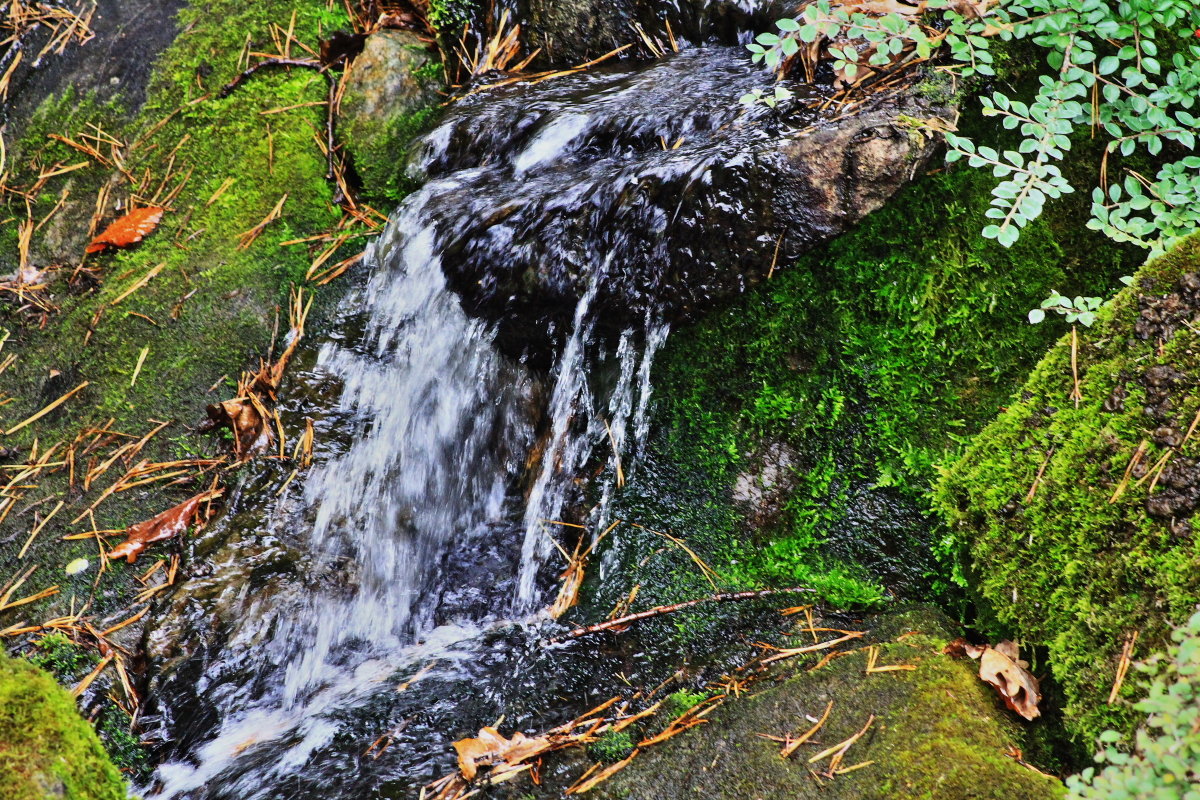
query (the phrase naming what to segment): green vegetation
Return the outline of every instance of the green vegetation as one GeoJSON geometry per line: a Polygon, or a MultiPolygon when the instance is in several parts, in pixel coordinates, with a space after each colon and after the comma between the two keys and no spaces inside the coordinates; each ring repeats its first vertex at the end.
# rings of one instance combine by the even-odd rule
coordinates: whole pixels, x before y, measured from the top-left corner
{"type": "MultiPolygon", "coordinates": [[[[1195,149],[1198,119],[1191,111],[1200,82],[1200,46],[1188,42],[1200,25],[1200,10],[1192,0],[1126,0],[1114,4],[1099,0],[1011,0],[993,5],[934,0],[927,5],[941,16],[937,27],[920,23],[914,12],[894,11],[880,17],[849,10],[829,0],[806,5],[800,15],[777,21],[778,32],[761,33],[749,47],[755,60],[774,68],[793,56],[809,70],[807,47],[828,38],[833,71],[849,83],[863,71],[897,65],[907,52],[926,59],[944,47],[962,77],[996,76],[992,39],[1030,41],[1046,51],[1048,68],[1033,88],[1014,100],[1008,86],[981,97],[985,115],[999,117],[1005,129],[1020,130],[1020,141],[1010,149],[999,149],[958,134],[948,133],[948,163],[964,157],[972,167],[986,168],[1003,181],[994,188],[982,235],[1010,247],[1028,224],[1042,213],[1045,203],[1075,191],[1060,166],[1072,146],[1072,135],[1085,130],[1103,138],[1106,152],[1130,157],[1140,145],[1154,158],[1168,147],[1176,150],[1151,180],[1129,169],[1121,180],[1103,181],[1092,192],[1090,228],[1158,252],[1200,227],[1200,156],[1182,154],[1195,149]]],[[[753,103],[764,96],[761,90],[742,99],[753,103]]],[[[1110,176],[1119,174],[1105,159],[1110,176]]],[[[1084,185],[1097,184],[1091,176],[1084,185]]]]}
{"type": "Polygon", "coordinates": [[[609,730],[603,734],[594,742],[588,745],[588,751],[594,757],[604,761],[614,762],[619,761],[627,757],[633,749],[635,744],[632,734],[629,730],[615,731],[609,730]]]}
{"type": "MultiPolygon", "coordinates": [[[[1200,304],[1195,276],[1200,270],[1200,238],[1194,237],[1140,269],[1132,286],[1098,310],[1098,323],[1078,339],[1077,366],[1082,397],[1078,405],[1070,400],[1073,384],[1069,336],[1052,349],[997,420],[976,437],[961,459],[948,468],[936,491],[936,506],[953,527],[945,548],[961,553],[965,582],[982,603],[983,623],[996,633],[1019,634],[1027,643],[1047,647],[1048,662],[1065,695],[1066,724],[1086,743],[1108,727],[1129,732],[1138,718],[1124,702],[1106,703],[1122,647],[1138,630],[1137,653],[1155,652],[1166,647],[1170,624],[1185,621],[1200,599],[1200,575],[1194,567],[1200,555],[1190,519],[1199,497],[1195,437],[1189,436],[1200,402],[1189,390],[1199,369],[1196,334],[1189,323],[1200,304]]],[[[1126,681],[1121,697],[1137,696],[1136,682],[1126,681]]]]}
{"type": "Polygon", "coordinates": [[[41,800],[52,797],[68,800],[125,800],[126,790],[118,771],[108,759],[91,726],[78,715],[73,698],[55,683],[52,677],[23,659],[11,659],[0,653],[0,795],[7,800],[41,800]]]}
{"type": "Polygon", "coordinates": [[[62,634],[56,632],[43,637],[35,643],[36,650],[26,657],[30,662],[54,675],[59,682],[64,684],[78,679],[98,662],[98,657],[93,653],[81,647],[62,634]]]}
{"type": "MultiPolygon", "coordinates": [[[[782,269],[730,306],[673,333],[655,363],[655,400],[661,437],[615,509],[616,516],[680,536],[732,586],[811,584],[834,604],[873,604],[892,592],[945,594],[950,563],[937,564],[929,554],[935,524],[925,514],[937,464],[951,458],[993,416],[1059,332],[1026,323],[1025,314],[1056,286],[1083,295],[1109,295],[1139,256],[1078,225],[1086,202],[1063,202],[1029,225],[1020,241],[1007,249],[978,236],[991,179],[975,170],[958,169],[924,176],[849,232],[782,269]],[[741,482],[743,500],[734,502],[730,490],[741,482]]],[[[639,605],[671,602],[712,592],[687,553],[644,530],[622,528],[607,545],[618,551],[621,579],[595,589],[597,605],[605,613],[635,585],[640,585],[639,605]]],[[[962,124],[983,135],[981,122],[966,117],[962,124]]]]}
{"type": "Polygon", "coordinates": [[[1096,760],[1110,764],[1101,770],[1090,768],[1068,781],[1071,800],[1133,800],[1137,798],[1193,798],[1200,787],[1200,612],[1183,627],[1172,633],[1172,644],[1167,654],[1139,666],[1151,683],[1147,697],[1134,705],[1135,710],[1149,715],[1144,727],[1139,729],[1133,754],[1122,752],[1114,746],[1122,737],[1119,732],[1107,731],[1099,738],[1104,747],[1096,760]]]}

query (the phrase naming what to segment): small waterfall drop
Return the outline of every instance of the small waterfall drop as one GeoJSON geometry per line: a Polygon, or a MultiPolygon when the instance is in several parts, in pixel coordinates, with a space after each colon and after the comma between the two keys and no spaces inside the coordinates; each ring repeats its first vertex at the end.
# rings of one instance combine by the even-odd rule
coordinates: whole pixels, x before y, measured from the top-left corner
{"type": "MultiPolygon", "coordinates": [[[[727,47],[704,53],[684,52],[648,67],[602,71],[466,100],[420,143],[425,185],[403,203],[363,260],[370,272],[299,382],[328,387],[329,406],[303,410],[320,418],[316,463],[279,498],[259,501],[262,523],[254,534],[284,542],[304,559],[301,570],[269,579],[279,585],[263,592],[248,584],[221,613],[218,635],[195,673],[181,673],[171,691],[189,695],[176,716],[168,703],[159,721],[166,737],[182,743],[144,793],[160,800],[256,800],[304,796],[283,788],[337,744],[351,709],[369,706],[400,667],[427,664],[442,677],[457,674],[471,658],[467,643],[502,621],[530,622],[547,606],[565,520],[595,535],[610,523],[607,504],[635,464],[650,427],[652,363],[669,330],[653,299],[676,271],[672,260],[702,238],[706,226],[747,212],[736,200],[737,187],[752,180],[748,150],[764,139],[756,124],[762,112],[737,109],[735,99],[762,79],[741,53],[727,47]],[[536,310],[519,301],[502,317],[482,315],[449,262],[493,265],[493,274],[528,275],[522,264],[544,265],[555,292],[536,310]],[[630,300],[622,315],[611,313],[617,296],[630,300]],[[716,183],[714,171],[734,182],[716,183]]],[[[509,290],[501,279],[481,289],[495,299],[509,290]]]]}

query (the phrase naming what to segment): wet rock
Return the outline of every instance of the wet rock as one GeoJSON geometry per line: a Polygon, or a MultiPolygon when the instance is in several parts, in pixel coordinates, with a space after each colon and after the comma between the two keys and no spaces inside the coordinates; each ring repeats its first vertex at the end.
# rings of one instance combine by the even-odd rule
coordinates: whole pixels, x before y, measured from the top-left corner
{"type": "Polygon", "coordinates": [[[1127,396],[1127,392],[1124,385],[1118,385],[1113,389],[1111,394],[1105,400],[1102,407],[1105,412],[1110,413],[1117,413],[1124,410],[1124,401],[1127,396]]]}
{"type": "Polygon", "coordinates": [[[797,483],[798,475],[797,468],[798,453],[785,442],[771,442],[766,444],[761,453],[751,459],[751,466],[735,477],[732,499],[747,511],[749,521],[758,528],[776,522],[797,483]]]}
{"type": "Polygon", "coordinates": [[[382,189],[394,178],[403,159],[404,146],[415,131],[414,118],[437,101],[441,75],[435,52],[413,32],[386,29],[367,36],[363,50],[350,64],[345,93],[340,104],[338,122],[339,133],[353,157],[356,169],[369,187],[382,189]]]}
{"type": "Polygon", "coordinates": [[[790,11],[795,4],[780,0],[677,0],[666,3],[656,0],[524,0],[515,4],[526,40],[533,49],[541,48],[540,64],[570,66],[588,61],[623,45],[640,42],[634,26],[641,26],[648,36],[658,39],[664,46],[669,45],[668,23],[675,38],[698,43],[714,37],[732,44],[738,31],[757,27],[764,29],[769,23],[790,11]]]}
{"type": "Polygon", "coordinates": [[[1172,292],[1158,296],[1144,295],[1138,298],[1139,315],[1134,325],[1134,334],[1138,339],[1168,341],[1172,339],[1177,331],[1197,318],[1197,309],[1200,309],[1200,276],[1196,273],[1187,273],[1180,277],[1172,292]]]}
{"type": "Polygon", "coordinates": [[[1152,516],[1162,518],[1174,518],[1190,516],[1200,504],[1200,466],[1195,459],[1180,457],[1174,459],[1164,468],[1157,484],[1159,491],[1151,495],[1146,502],[1147,512],[1152,516]]]}
{"type": "Polygon", "coordinates": [[[1161,426],[1154,431],[1152,435],[1152,439],[1155,444],[1164,447],[1177,447],[1182,443],[1184,436],[1183,432],[1169,425],[1167,426],[1161,426]]]}
{"type": "Polygon", "coordinates": [[[922,169],[939,144],[915,122],[953,114],[911,93],[880,102],[839,120],[823,120],[803,103],[825,97],[820,87],[796,86],[797,102],[783,112],[739,106],[737,98],[770,80],[736,48],[706,47],[671,55],[646,66],[601,69],[541,84],[503,87],[461,100],[417,149],[413,174],[431,180],[423,212],[438,228],[443,267],[472,312],[495,320],[536,347],[549,330],[567,330],[580,299],[592,292],[592,308],[600,322],[617,330],[653,314],[686,321],[766,278],[774,260],[780,269],[801,253],[834,236],[875,209],[922,169]]]}

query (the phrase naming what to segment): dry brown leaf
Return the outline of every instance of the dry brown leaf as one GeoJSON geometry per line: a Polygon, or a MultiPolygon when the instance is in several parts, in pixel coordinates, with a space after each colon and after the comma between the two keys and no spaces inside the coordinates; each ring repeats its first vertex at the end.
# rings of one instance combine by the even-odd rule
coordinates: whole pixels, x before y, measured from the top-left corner
{"type": "Polygon", "coordinates": [[[1008,707],[1027,720],[1032,720],[1041,715],[1037,705],[1041,698],[1038,681],[1026,668],[1027,664],[1017,658],[1018,651],[1015,643],[1004,641],[993,647],[987,648],[980,657],[980,677],[986,682],[994,686],[1008,707]]]}
{"type": "Polygon", "coordinates": [[[960,637],[951,641],[944,647],[942,652],[955,658],[961,658],[966,657],[975,658],[979,658],[982,654],[986,646],[975,645],[969,642],[964,637],[960,637]]]}
{"type": "Polygon", "coordinates": [[[133,210],[113,222],[90,242],[86,249],[87,253],[99,252],[111,247],[123,248],[140,242],[157,227],[165,211],[163,207],[152,206],[133,210]]]}
{"type": "Polygon", "coordinates": [[[501,764],[514,765],[547,751],[554,746],[546,737],[528,737],[519,732],[514,733],[511,739],[506,739],[495,728],[483,727],[476,738],[468,738],[457,741],[453,744],[458,756],[458,763],[461,774],[468,781],[474,780],[480,766],[491,766],[501,764]]]}
{"type": "Polygon", "coordinates": [[[1041,698],[1038,680],[1028,670],[1028,663],[1020,659],[1018,645],[1008,640],[1001,641],[994,646],[988,645],[981,646],[971,644],[962,637],[947,644],[942,652],[953,657],[969,656],[980,661],[979,674],[980,678],[994,687],[1009,708],[1027,720],[1033,720],[1041,715],[1037,705],[1041,698]]]}
{"type": "Polygon", "coordinates": [[[126,540],[109,552],[108,557],[114,560],[125,557],[129,563],[134,563],[137,557],[152,543],[169,539],[185,531],[199,516],[201,503],[219,495],[222,490],[203,492],[149,519],[131,526],[125,530],[126,540]]]}
{"type": "Polygon", "coordinates": [[[256,397],[245,395],[210,405],[206,408],[209,418],[209,422],[205,429],[229,426],[234,434],[234,449],[235,457],[240,460],[252,455],[266,451],[271,447],[274,435],[269,424],[269,416],[256,397]]]}

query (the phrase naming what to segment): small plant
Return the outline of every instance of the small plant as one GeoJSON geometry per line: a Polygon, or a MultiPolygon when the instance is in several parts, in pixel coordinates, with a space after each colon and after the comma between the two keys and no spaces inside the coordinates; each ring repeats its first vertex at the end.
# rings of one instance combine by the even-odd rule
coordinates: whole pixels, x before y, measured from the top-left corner
{"type": "Polygon", "coordinates": [[[663,704],[664,713],[672,717],[676,717],[690,710],[708,698],[709,694],[701,692],[693,692],[685,689],[681,689],[666,697],[663,704]]]}
{"type": "MultiPolygon", "coordinates": [[[[1073,389],[1070,397],[1078,408],[1082,398],[1077,362],[1078,354],[1078,335],[1076,326],[1081,325],[1089,328],[1096,322],[1096,313],[1103,302],[1103,298],[1078,296],[1071,298],[1060,294],[1054,289],[1050,295],[1039,307],[1028,311],[1029,324],[1038,324],[1045,320],[1047,311],[1051,311],[1065,317],[1066,321],[1071,324],[1071,365],[1073,380],[1073,389]]],[[[1132,284],[1132,276],[1121,277],[1121,282],[1127,285],[1132,284]]]]}
{"type": "Polygon", "coordinates": [[[627,757],[634,747],[634,742],[631,734],[628,730],[616,731],[611,730],[601,735],[595,742],[588,746],[589,752],[595,757],[603,761],[615,762],[627,757]]]}
{"type": "Polygon", "coordinates": [[[1116,731],[1107,731],[1098,738],[1102,747],[1095,761],[1109,765],[1100,770],[1091,766],[1067,780],[1068,800],[1111,800],[1141,798],[1166,798],[1188,800],[1200,796],[1200,613],[1196,613],[1181,629],[1172,634],[1173,644],[1166,655],[1138,667],[1151,682],[1147,697],[1134,705],[1135,709],[1148,715],[1144,726],[1137,732],[1131,753],[1123,751],[1116,746],[1122,737],[1116,731]]]}
{"type": "Polygon", "coordinates": [[[60,683],[69,683],[77,679],[84,670],[94,665],[97,660],[96,656],[75,643],[63,634],[57,632],[48,634],[36,642],[36,651],[27,655],[28,661],[53,674],[60,683]]]}
{"type": "Polygon", "coordinates": [[[755,88],[740,98],[740,102],[745,105],[752,106],[761,103],[773,108],[777,106],[779,102],[785,101],[793,97],[793,93],[785,87],[777,84],[771,94],[767,94],[762,88],[755,88]]]}
{"type": "Polygon", "coordinates": [[[1090,327],[1095,323],[1096,313],[1102,302],[1102,298],[1096,297],[1076,297],[1072,299],[1060,294],[1053,290],[1051,294],[1039,307],[1029,311],[1028,316],[1030,324],[1038,324],[1045,319],[1047,311],[1052,311],[1065,317],[1067,322],[1073,325],[1077,323],[1086,327],[1090,327]]]}

